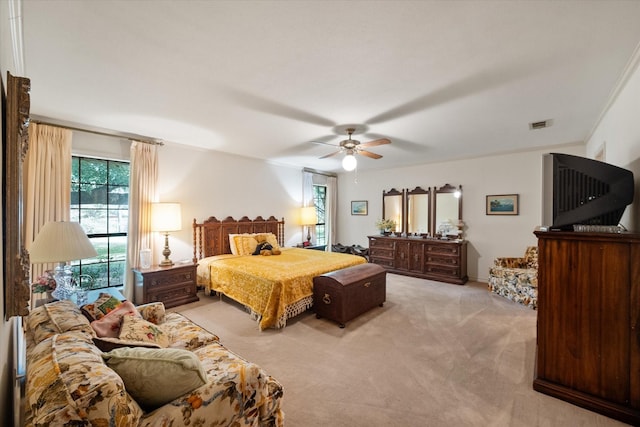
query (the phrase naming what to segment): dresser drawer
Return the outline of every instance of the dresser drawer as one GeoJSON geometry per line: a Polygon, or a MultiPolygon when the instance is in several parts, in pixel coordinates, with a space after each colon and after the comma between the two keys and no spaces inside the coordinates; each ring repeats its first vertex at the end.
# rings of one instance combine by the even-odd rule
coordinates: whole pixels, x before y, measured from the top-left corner
{"type": "Polygon", "coordinates": [[[427,254],[426,264],[430,265],[431,264],[436,264],[450,266],[459,266],[460,262],[459,257],[435,254],[427,254]]]}
{"type": "Polygon", "coordinates": [[[460,268],[453,266],[439,265],[435,265],[431,264],[425,266],[425,272],[437,275],[445,276],[450,277],[460,277],[460,268]]]}
{"type": "Polygon", "coordinates": [[[427,254],[435,254],[455,256],[459,256],[460,252],[460,246],[456,245],[448,244],[431,244],[426,246],[426,250],[427,254]]]}
{"type": "Polygon", "coordinates": [[[370,255],[370,262],[376,264],[386,267],[392,268],[394,266],[394,262],[393,258],[383,257],[375,257],[370,255]]]}
{"type": "Polygon", "coordinates": [[[151,287],[147,289],[146,298],[149,301],[156,301],[163,302],[166,308],[168,308],[190,302],[195,298],[197,298],[195,290],[190,283],[182,283],[177,285],[158,287],[151,287]]]}
{"type": "Polygon", "coordinates": [[[394,241],[390,239],[385,239],[369,238],[369,242],[370,250],[374,248],[377,249],[384,249],[393,250],[394,248],[394,241]]]}
{"type": "Polygon", "coordinates": [[[394,256],[394,252],[392,249],[384,248],[373,247],[373,248],[369,247],[369,253],[370,257],[376,257],[393,258],[394,256]]]}

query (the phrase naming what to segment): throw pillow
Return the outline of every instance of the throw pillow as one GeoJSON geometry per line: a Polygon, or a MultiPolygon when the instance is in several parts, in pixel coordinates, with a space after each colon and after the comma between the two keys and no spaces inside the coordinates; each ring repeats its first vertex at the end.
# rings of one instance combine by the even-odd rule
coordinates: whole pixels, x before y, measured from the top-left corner
{"type": "Polygon", "coordinates": [[[102,355],[107,365],[121,377],[129,394],[135,399],[137,403],[149,410],[163,405],[207,383],[206,373],[197,356],[191,351],[180,349],[151,349],[138,347],[140,348],[121,348],[102,355]]]}
{"type": "Polygon", "coordinates": [[[108,293],[101,293],[99,297],[94,302],[87,304],[83,305],[81,308],[82,313],[89,319],[89,321],[99,320],[111,311],[112,311],[122,304],[123,302],[108,293]]]}
{"type": "Polygon", "coordinates": [[[122,317],[126,314],[131,314],[140,317],[140,315],[133,304],[129,301],[125,301],[116,308],[100,319],[91,322],[91,326],[98,337],[110,337],[117,338],[119,335],[122,317]]]}
{"type": "Polygon", "coordinates": [[[30,312],[25,321],[27,329],[32,335],[34,342],[38,343],[56,334],[71,331],[79,331],[87,333],[90,338],[95,335],[87,319],[82,314],[77,306],[72,302],[68,300],[62,300],[46,304],[36,308],[30,312]]]}
{"type": "Polygon", "coordinates": [[[130,341],[117,338],[105,337],[94,337],[93,342],[102,352],[106,353],[119,348],[130,347],[162,348],[158,344],[154,343],[138,341],[130,341]]]}
{"type": "Polygon", "coordinates": [[[258,245],[258,241],[252,236],[241,235],[236,237],[235,239],[237,251],[237,255],[252,255],[257,245],[258,245]]]}
{"type": "Polygon", "coordinates": [[[137,341],[157,344],[161,347],[167,347],[169,344],[168,334],[165,334],[160,327],[142,318],[127,314],[123,316],[119,334],[119,339],[129,341],[137,341]]]}

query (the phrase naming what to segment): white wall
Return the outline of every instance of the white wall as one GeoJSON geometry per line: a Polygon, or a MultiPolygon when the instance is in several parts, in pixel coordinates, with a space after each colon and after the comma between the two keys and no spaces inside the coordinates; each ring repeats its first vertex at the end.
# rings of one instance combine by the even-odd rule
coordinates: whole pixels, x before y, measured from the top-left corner
{"type": "Polygon", "coordinates": [[[589,139],[587,145],[587,156],[592,157],[604,147],[606,162],[631,170],[634,174],[635,186],[635,192],[634,203],[626,210],[621,222],[630,230],[640,231],[640,45],[632,59],[627,74],[619,86],[618,96],[611,102],[609,107],[589,139]]]}
{"type": "MultiPolygon", "coordinates": [[[[194,217],[199,223],[213,215],[220,220],[230,216],[239,219],[244,215],[252,219],[261,216],[265,218],[272,216],[285,219],[285,230],[286,246],[292,246],[302,241],[302,228],[298,223],[299,209],[302,205],[302,170],[268,163],[264,161],[177,145],[166,144],[159,150],[159,202],[181,202],[183,227],[182,231],[170,234],[171,259],[175,262],[181,260],[189,260],[193,257],[192,224],[194,217]]],[[[160,259],[163,243],[162,236],[158,236],[155,253],[156,262],[160,259]]]]}
{"type": "Polygon", "coordinates": [[[468,275],[471,280],[487,281],[490,266],[496,257],[511,256],[522,256],[527,246],[538,244],[532,231],[541,224],[542,200],[542,154],[552,151],[584,156],[585,149],[583,145],[572,145],[540,150],[410,167],[356,173],[341,173],[338,179],[339,194],[338,199],[338,242],[345,244],[357,244],[368,246],[367,236],[378,233],[373,223],[382,216],[382,191],[391,189],[440,187],[447,183],[455,186],[462,185],[463,197],[463,219],[466,225],[465,236],[468,241],[468,275]],[[485,195],[520,194],[519,216],[487,216],[485,195]],[[369,200],[369,212],[368,216],[350,216],[350,200],[369,200]]]}

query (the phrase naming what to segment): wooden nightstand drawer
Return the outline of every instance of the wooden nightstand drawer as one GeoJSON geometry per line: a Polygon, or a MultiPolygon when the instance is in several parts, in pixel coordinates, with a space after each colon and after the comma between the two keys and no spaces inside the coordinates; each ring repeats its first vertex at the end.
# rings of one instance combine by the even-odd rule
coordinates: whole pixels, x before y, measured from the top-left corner
{"type": "Polygon", "coordinates": [[[152,287],[164,287],[177,284],[188,284],[194,280],[194,276],[190,270],[186,271],[169,271],[165,273],[160,272],[158,273],[151,273],[149,279],[149,285],[152,287]]]}
{"type": "Polygon", "coordinates": [[[196,264],[180,264],[169,267],[161,267],[155,266],[148,269],[134,269],[135,283],[135,304],[142,304],[159,301],[164,303],[165,307],[168,308],[187,303],[193,302],[198,300],[196,282],[196,264]]]}

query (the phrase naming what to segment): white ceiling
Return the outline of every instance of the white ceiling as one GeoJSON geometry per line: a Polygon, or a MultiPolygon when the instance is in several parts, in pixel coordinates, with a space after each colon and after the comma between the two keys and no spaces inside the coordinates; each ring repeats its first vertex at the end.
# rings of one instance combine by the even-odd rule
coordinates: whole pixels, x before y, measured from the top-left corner
{"type": "Polygon", "coordinates": [[[347,124],[356,124],[360,142],[387,136],[393,143],[370,149],[384,157],[379,160],[359,157],[359,169],[387,168],[582,142],[589,136],[640,41],[640,1],[116,1],[23,1],[25,75],[31,79],[31,113],[49,119],[147,136],[166,141],[327,171],[339,171],[341,156],[319,159],[333,149],[310,141],[339,144],[347,124]],[[529,131],[529,122],[552,120],[551,128],[529,131]]]}

